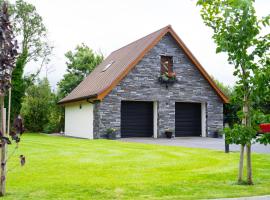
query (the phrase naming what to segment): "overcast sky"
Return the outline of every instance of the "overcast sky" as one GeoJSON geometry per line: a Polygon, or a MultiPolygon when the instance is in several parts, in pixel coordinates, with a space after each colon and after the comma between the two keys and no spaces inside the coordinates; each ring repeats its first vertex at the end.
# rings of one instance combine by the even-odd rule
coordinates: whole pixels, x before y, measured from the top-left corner
{"type": "MultiPolygon", "coordinates": [[[[111,52],[135,40],[170,24],[176,32],[205,68],[207,72],[226,84],[231,85],[235,82],[232,72],[232,67],[227,65],[226,55],[222,54],[215,54],[215,45],[211,38],[211,30],[204,25],[199,13],[199,8],[195,6],[196,0],[91,0],[25,0],[36,6],[38,13],[42,16],[48,31],[49,40],[54,47],[54,51],[48,66],[48,77],[51,83],[54,88],[65,72],[66,68],[65,64],[66,60],[64,55],[67,51],[72,50],[80,43],[84,43],[97,52],[101,52],[106,56],[111,52]]],[[[263,16],[269,14],[270,8],[270,0],[257,0],[255,5],[258,16],[263,16]]],[[[30,63],[27,67],[27,71],[33,71],[38,65],[34,63],[30,63]]],[[[42,75],[46,74],[44,69],[42,75]]]]}

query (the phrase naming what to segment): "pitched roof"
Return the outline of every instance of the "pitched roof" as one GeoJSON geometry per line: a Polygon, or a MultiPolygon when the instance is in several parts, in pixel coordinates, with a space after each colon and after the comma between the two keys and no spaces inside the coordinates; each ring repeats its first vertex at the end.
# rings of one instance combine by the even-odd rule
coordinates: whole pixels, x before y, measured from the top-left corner
{"type": "Polygon", "coordinates": [[[169,25],[140,39],[133,42],[113,52],[99,65],[68,95],[66,97],[59,101],[59,104],[63,104],[77,101],[85,99],[97,100],[101,100],[116,86],[145,55],[148,52],[162,39],[162,37],[168,33],[172,36],[180,47],[186,54],[215,91],[224,103],[228,103],[228,98],[224,94],[217,86],[206,71],[174,31],[170,25],[169,25]],[[109,65],[111,66],[104,71],[104,68],[109,65]]]}

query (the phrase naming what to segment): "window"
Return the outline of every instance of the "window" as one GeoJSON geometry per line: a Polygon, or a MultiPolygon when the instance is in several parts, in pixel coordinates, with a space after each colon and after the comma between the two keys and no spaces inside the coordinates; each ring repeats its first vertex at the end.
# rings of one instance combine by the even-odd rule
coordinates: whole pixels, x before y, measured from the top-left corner
{"type": "Polygon", "coordinates": [[[168,84],[172,84],[176,82],[177,81],[176,74],[173,70],[173,57],[171,56],[167,56],[161,55],[160,58],[160,64],[161,62],[160,71],[160,77],[159,75],[158,79],[161,84],[165,83],[166,84],[166,88],[168,88],[168,84]]]}
{"type": "Polygon", "coordinates": [[[114,62],[115,61],[111,61],[103,68],[102,72],[105,72],[114,62]]]}
{"type": "Polygon", "coordinates": [[[162,54],[161,59],[161,74],[170,73],[174,72],[173,71],[173,57],[171,56],[163,56],[162,54]]]}

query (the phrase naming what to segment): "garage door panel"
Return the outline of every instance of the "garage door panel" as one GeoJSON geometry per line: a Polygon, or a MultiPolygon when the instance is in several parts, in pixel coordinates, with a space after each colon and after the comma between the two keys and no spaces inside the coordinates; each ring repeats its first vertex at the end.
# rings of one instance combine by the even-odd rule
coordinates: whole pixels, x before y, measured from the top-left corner
{"type": "Polygon", "coordinates": [[[121,137],[152,137],[153,133],[153,103],[151,102],[129,101],[122,101],[121,104],[121,137]]]}
{"type": "MultiPolygon", "coordinates": [[[[194,118],[187,118],[189,119],[181,120],[177,120],[175,121],[183,123],[183,125],[185,124],[189,125],[194,123],[194,121],[199,122],[199,120],[197,121],[198,120],[194,120],[194,118]]],[[[184,115],[183,117],[185,117],[184,115]]],[[[198,115],[198,117],[199,117],[199,116],[198,115]]]]}
{"type": "Polygon", "coordinates": [[[201,134],[201,104],[199,103],[189,103],[177,102],[175,105],[175,134],[177,137],[184,136],[200,136],[201,134]]]}
{"type": "Polygon", "coordinates": [[[184,130],[190,131],[191,130],[195,130],[199,131],[202,129],[198,128],[189,126],[180,126],[182,127],[178,128],[179,131],[184,130]],[[181,129],[180,130],[180,128],[181,128],[181,129]]]}

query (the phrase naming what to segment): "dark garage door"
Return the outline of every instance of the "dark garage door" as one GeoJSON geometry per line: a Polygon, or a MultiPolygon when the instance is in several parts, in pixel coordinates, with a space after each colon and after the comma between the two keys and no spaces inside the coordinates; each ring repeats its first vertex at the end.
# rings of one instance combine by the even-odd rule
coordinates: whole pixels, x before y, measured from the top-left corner
{"type": "Polygon", "coordinates": [[[176,103],[175,106],[175,133],[176,137],[187,136],[201,136],[201,104],[199,103],[184,103],[180,102],[182,103],[176,103]]]}
{"type": "Polygon", "coordinates": [[[122,101],[121,104],[121,137],[152,137],[153,135],[153,103],[151,102],[122,101]]]}

